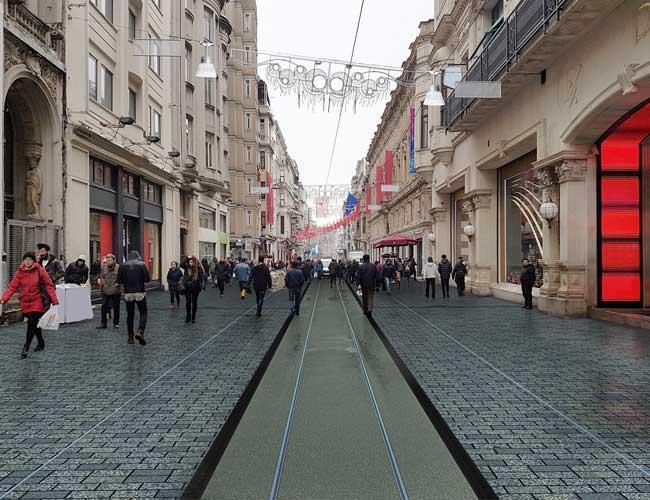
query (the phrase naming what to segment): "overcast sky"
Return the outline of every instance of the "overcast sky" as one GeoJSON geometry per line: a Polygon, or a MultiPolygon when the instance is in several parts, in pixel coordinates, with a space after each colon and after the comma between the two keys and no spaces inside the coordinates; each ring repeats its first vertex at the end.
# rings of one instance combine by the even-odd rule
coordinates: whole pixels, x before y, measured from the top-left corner
{"type": "MultiPolygon", "coordinates": [[[[259,50],[297,54],[317,57],[349,60],[361,0],[258,0],[258,36],[259,50]]],[[[417,35],[419,22],[433,17],[433,0],[366,0],[354,58],[356,62],[399,67],[409,54],[409,45],[417,35]]],[[[325,184],[338,116],[338,109],[333,108],[329,113],[311,110],[304,106],[299,109],[296,95],[281,96],[277,90],[270,88],[272,110],[282,129],[290,154],[299,164],[303,184],[325,184]]],[[[365,156],[385,105],[382,101],[372,107],[346,111],[343,116],[329,184],[348,184],[354,172],[356,161],[365,156]]],[[[260,67],[260,77],[265,78],[267,69],[260,67]]]]}

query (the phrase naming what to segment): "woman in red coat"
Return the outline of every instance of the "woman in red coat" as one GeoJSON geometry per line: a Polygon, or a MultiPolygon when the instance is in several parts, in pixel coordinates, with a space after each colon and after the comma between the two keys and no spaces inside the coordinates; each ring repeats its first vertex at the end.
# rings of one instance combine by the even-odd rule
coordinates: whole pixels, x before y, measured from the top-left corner
{"type": "Polygon", "coordinates": [[[20,290],[19,300],[22,314],[27,318],[27,326],[26,341],[20,358],[26,358],[32,341],[35,335],[38,342],[35,352],[44,350],[44,342],[41,330],[37,326],[40,319],[46,311],[46,306],[41,295],[41,290],[46,293],[52,304],[58,305],[55,287],[51,279],[43,267],[36,263],[35,252],[27,252],[23,257],[23,261],[10,283],[0,302],[3,305],[8,302],[15,293],[20,290]]]}

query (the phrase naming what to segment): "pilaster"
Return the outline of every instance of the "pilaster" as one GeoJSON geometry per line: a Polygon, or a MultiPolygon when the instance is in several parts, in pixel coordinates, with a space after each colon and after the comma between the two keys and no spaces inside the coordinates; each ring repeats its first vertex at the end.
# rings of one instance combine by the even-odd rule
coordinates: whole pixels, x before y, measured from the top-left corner
{"type": "Polygon", "coordinates": [[[469,265],[469,287],[473,294],[481,296],[491,296],[491,284],[494,280],[495,271],[497,238],[495,227],[494,205],[492,201],[493,195],[491,191],[475,191],[468,194],[463,202],[464,210],[470,214],[470,220],[475,228],[475,233],[470,242],[469,265]]]}

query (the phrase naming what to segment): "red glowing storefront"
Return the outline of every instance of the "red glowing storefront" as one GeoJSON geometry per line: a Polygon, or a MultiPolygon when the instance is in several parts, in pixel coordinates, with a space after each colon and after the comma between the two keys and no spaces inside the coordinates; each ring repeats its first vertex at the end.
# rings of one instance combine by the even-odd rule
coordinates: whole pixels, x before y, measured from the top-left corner
{"type": "Polygon", "coordinates": [[[648,236],[650,236],[650,213],[646,213],[650,207],[644,200],[650,199],[650,102],[646,102],[628,114],[609,130],[599,143],[598,188],[598,305],[612,307],[650,307],[650,283],[650,255],[643,255],[650,252],[650,243],[644,245],[644,228],[648,228],[648,236]]]}

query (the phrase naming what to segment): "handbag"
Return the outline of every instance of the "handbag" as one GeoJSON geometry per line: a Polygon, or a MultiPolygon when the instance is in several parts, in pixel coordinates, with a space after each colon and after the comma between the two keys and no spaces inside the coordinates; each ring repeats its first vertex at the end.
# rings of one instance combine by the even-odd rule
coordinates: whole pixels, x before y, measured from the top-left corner
{"type": "Polygon", "coordinates": [[[39,293],[44,306],[47,311],[51,306],[52,302],[46,287],[46,285],[43,280],[41,276],[39,274],[39,293]]]}

